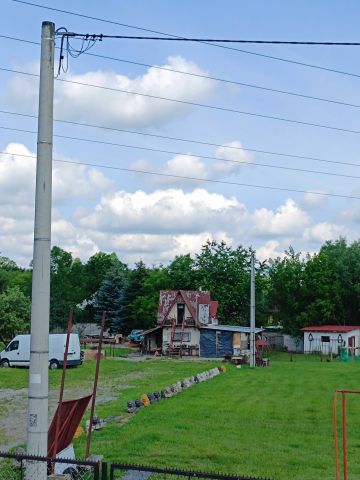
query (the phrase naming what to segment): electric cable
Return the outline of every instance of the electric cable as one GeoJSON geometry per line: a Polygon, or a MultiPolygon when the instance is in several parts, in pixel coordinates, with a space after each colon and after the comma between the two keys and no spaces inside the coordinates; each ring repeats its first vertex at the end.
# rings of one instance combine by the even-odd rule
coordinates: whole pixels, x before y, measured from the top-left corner
{"type": "MultiPolygon", "coordinates": [[[[247,161],[243,161],[228,159],[222,157],[201,155],[202,154],[192,154],[188,153],[154,148],[135,145],[122,144],[91,139],[57,134],[53,134],[53,137],[63,139],[79,141],[90,143],[113,146],[122,148],[139,150],[171,155],[188,157],[192,158],[196,157],[201,159],[218,161],[230,163],[237,165],[249,165],[255,167],[262,167],[305,173],[315,174],[339,177],[354,179],[360,179],[360,175],[352,175],[339,173],[320,171],[308,169],[278,165],[247,161]]],[[[2,126],[0,124],[0,129],[22,133],[37,134],[37,132],[33,131],[2,126]]],[[[360,167],[360,164],[355,164],[355,166],[360,167]]]]}
{"type": "MultiPolygon", "coordinates": [[[[199,140],[182,138],[149,133],[111,127],[60,119],[54,118],[54,122],[84,127],[104,130],[108,131],[124,133],[169,140],[182,142],[185,143],[192,143],[207,146],[223,148],[236,151],[244,151],[269,155],[293,158],[333,164],[352,166],[359,167],[359,163],[338,161],[311,156],[300,155],[283,152],[277,152],[245,147],[240,147],[203,141],[199,140]]],[[[37,115],[28,114],[3,110],[0,110],[0,114],[4,114],[29,118],[38,119],[37,115]]],[[[30,131],[27,133],[36,133],[30,131]]],[[[9,129],[12,130],[19,130],[17,129],[9,129]]]]}
{"type": "MultiPolygon", "coordinates": [[[[293,124],[325,129],[354,134],[360,134],[360,130],[355,130],[323,124],[309,122],[277,116],[239,110],[219,106],[200,103],[159,96],[121,89],[98,85],[90,84],[86,82],[81,82],[72,80],[68,80],[59,78],[55,78],[56,81],[66,83],[84,86],[91,88],[96,88],[108,91],[112,91],[127,94],[158,100],[171,102],[191,106],[207,109],[248,116],[283,122],[293,124]]],[[[35,74],[6,68],[0,68],[0,70],[34,77],[39,77],[39,74],[35,74]]]]}
{"type": "MultiPolygon", "coordinates": [[[[277,191],[284,191],[292,193],[310,194],[327,197],[334,197],[339,198],[360,200],[360,196],[346,195],[322,192],[287,188],[253,184],[242,183],[222,180],[201,178],[189,176],[170,174],[145,170],[125,168],[95,163],[57,159],[53,159],[54,162],[77,165],[81,165],[106,169],[122,171],[133,173],[149,175],[161,177],[174,178],[183,180],[187,180],[229,185],[277,191]]],[[[0,154],[36,159],[36,156],[0,151],[0,154]]]]}
{"type": "MultiPolygon", "coordinates": [[[[344,71],[299,61],[279,57],[261,53],[249,51],[230,46],[207,42],[200,42],[203,44],[218,48],[225,49],[268,59],[292,64],[300,66],[329,72],[349,76],[360,76],[344,71]]],[[[29,6],[35,7],[79,17],[124,27],[132,29],[170,37],[182,38],[179,36],[159,31],[136,26],[98,17],[78,13],[46,6],[23,0],[13,0],[11,1],[29,6]]]]}
{"type": "MultiPolygon", "coordinates": [[[[293,92],[285,90],[277,89],[255,84],[217,77],[179,70],[135,61],[86,52],[82,52],[83,54],[99,58],[150,68],[162,71],[170,72],[207,80],[246,87],[274,93],[282,94],[310,100],[325,102],[350,107],[359,108],[360,105],[339,100],[303,94],[298,92],[293,92]]],[[[36,45],[40,46],[40,43],[21,39],[4,35],[0,35],[0,38],[3,38],[36,45]]],[[[353,74],[358,77],[360,78],[360,75],[353,74]]]]}
{"type": "Polygon", "coordinates": [[[110,39],[144,40],[163,41],[176,41],[206,43],[210,42],[223,43],[257,44],[286,45],[296,45],[319,46],[360,46],[360,42],[345,42],[323,41],[294,41],[272,40],[257,40],[235,39],[221,39],[211,38],[169,37],[139,36],[121,35],[99,34],[86,34],[74,32],[66,32],[57,34],[60,36],[69,36],[73,37],[97,40],[110,39]]]}

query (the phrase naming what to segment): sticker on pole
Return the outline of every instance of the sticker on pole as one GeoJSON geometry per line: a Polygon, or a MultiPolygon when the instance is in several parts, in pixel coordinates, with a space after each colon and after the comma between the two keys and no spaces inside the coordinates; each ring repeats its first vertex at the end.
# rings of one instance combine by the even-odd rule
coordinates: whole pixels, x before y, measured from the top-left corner
{"type": "Polygon", "coordinates": [[[33,384],[41,384],[41,375],[39,374],[30,374],[30,383],[33,384]]]}
{"type": "Polygon", "coordinates": [[[36,414],[29,414],[29,426],[32,427],[37,427],[38,415],[36,414]]]}

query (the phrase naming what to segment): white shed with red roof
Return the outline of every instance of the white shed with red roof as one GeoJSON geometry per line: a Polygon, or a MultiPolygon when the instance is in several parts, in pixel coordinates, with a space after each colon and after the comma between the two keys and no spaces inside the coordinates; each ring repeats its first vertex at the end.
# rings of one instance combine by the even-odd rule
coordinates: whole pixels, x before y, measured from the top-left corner
{"type": "Polygon", "coordinates": [[[349,353],[359,356],[360,354],[360,326],[330,325],[324,325],[320,326],[311,326],[303,328],[302,329],[304,336],[304,353],[321,352],[325,354],[338,354],[341,347],[349,349],[349,353]]]}

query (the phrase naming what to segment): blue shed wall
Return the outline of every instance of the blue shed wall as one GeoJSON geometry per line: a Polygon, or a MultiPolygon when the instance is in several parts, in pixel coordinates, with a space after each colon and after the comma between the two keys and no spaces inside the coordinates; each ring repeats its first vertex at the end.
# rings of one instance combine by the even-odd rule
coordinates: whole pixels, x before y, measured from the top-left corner
{"type": "Polygon", "coordinates": [[[232,354],[233,350],[233,332],[221,331],[210,330],[202,329],[200,332],[200,357],[222,357],[227,354],[232,354]]]}

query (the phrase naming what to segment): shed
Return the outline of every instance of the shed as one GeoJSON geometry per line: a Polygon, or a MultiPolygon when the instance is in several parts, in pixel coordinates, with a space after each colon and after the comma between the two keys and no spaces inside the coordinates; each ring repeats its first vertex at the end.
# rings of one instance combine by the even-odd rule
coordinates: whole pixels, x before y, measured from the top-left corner
{"type": "MultiPolygon", "coordinates": [[[[200,328],[200,357],[221,357],[225,355],[238,355],[249,350],[250,346],[250,327],[227,325],[213,325],[200,328]]],[[[260,328],[255,328],[255,334],[258,335],[264,330],[260,328]]]]}
{"type": "Polygon", "coordinates": [[[360,356],[360,326],[330,325],[323,325],[321,326],[310,326],[302,329],[304,337],[304,353],[320,352],[326,354],[338,354],[341,347],[348,349],[350,353],[356,356],[360,356]]]}
{"type": "MultiPolygon", "coordinates": [[[[227,325],[219,325],[217,316],[218,302],[211,299],[210,292],[206,291],[192,291],[182,290],[168,291],[160,291],[157,320],[157,326],[143,332],[144,339],[143,344],[143,353],[152,354],[176,355],[181,356],[185,355],[207,357],[222,357],[226,355],[234,355],[247,354],[250,346],[250,327],[227,325]]],[[[263,330],[258,328],[255,334],[259,334],[263,330]]]]}

